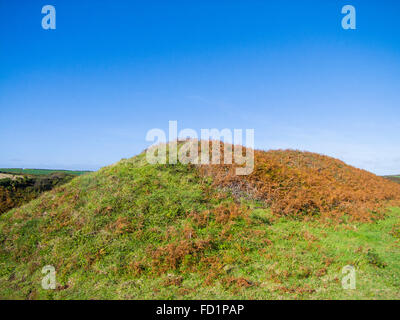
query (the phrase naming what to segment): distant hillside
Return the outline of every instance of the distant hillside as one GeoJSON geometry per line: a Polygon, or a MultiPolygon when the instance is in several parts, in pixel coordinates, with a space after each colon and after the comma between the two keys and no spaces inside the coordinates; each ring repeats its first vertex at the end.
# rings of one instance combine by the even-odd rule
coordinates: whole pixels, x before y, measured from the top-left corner
{"type": "Polygon", "coordinates": [[[390,176],[384,176],[384,178],[388,179],[395,182],[400,183],[400,175],[392,175],[390,176]]]}
{"type": "Polygon", "coordinates": [[[14,209],[0,216],[0,298],[39,299],[356,299],[373,297],[377,299],[400,299],[398,280],[400,276],[400,208],[387,208],[400,203],[400,185],[347,165],[341,161],[312,153],[288,150],[256,151],[254,172],[248,176],[234,176],[229,165],[200,166],[177,164],[149,165],[144,153],[95,172],[80,176],[43,194],[38,198],[19,208],[14,209]],[[357,290],[345,290],[341,287],[342,267],[352,264],[357,270],[357,290]],[[42,267],[52,265],[56,269],[57,283],[55,291],[41,288],[42,267]]]}
{"type": "Polygon", "coordinates": [[[44,169],[32,169],[12,168],[0,168],[0,173],[22,174],[31,175],[48,175],[56,173],[63,173],[73,175],[81,175],[89,172],[91,171],[82,171],[64,170],[44,169]]]}
{"type": "Polygon", "coordinates": [[[21,175],[10,174],[6,173],[1,173],[0,171],[0,180],[3,179],[9,179],[14,180],[19,178],[23,178],[23,176],[21,175]]]}
{"type": "Polygon", "coordinates": [[[70,181],[74,177],[87,172],[81,171],[53,170],[33,169],[0,169],[0,214],[1,214],[30,201],[38,197],[42,193],[50,190],[55,187],[70,181]]]}

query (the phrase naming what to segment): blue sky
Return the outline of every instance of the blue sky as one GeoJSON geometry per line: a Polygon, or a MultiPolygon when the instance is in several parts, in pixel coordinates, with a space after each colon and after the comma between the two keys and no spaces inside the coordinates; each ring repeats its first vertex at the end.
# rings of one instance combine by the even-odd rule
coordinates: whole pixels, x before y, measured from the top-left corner
{"type": "Polygon", "coordinates": [[[400,174],[400,3],[396,1],[182,1],[36,1],[0,0],[0,167],[27,167],[81,169],[96,169],[140,152],[150,144],[145,141],[146,132],[153,128],[168,129],[168,120],[178,120],[178,129],[225,128],[254,128],[256,147],[262,149],[291,148],[322,153],[339,158],[353,165],[380,174],[400,174]],[[41,7],[47,3],[56,7],[57,30],[44,30],[41,26],[41,7]],[[341,7],[349,3],[356,8],[357,30],[341,29],[341,7]]]}

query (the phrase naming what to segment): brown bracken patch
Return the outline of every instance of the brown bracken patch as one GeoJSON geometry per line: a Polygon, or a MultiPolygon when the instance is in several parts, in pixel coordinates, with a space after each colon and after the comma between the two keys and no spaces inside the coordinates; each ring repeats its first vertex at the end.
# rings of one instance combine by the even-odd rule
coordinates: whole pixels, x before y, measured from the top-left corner
{"type": "MultiPolygon", "coordinates": [[[[201,175],[213,178],[214,186],[232,190],[233,195],[241,196],[246,195],[254,199],[260,200],[270,207],[274,214],[307,218],[313,216],[341,219],[346,213],[352,220],[367,221],[382,217],[383,209],[389,205],[400,205],[400,185],[371,173],[348,165],[337,159],[315,153],[292,150],[254,151],[254,169],[250,175],[236,175],[237,164],[223,164],[224,154],[224,143],[220,142],[220,164],[199,165],[198,168],[201,175]]],[[[209,146],[211,154],[212,146],[211,140],[209,146]]]]}

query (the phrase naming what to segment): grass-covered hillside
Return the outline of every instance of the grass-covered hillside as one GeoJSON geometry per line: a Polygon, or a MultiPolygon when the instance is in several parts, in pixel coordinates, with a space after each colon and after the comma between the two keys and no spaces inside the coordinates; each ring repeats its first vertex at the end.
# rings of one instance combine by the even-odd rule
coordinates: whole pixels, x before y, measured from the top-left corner
{"type": "Polygon", "coordinates": [[[344,164],[338,162],[338,167],[325,168],[322,164],[337,163],[333,160],[324,161],[307,153],[296,153],[294,158],[280,150],[283,156],[257,153],[255,171],[250,177],[233,178],[226,167],[199,167],[191,165],[148,165],[143,154],[91,173],[77,177],[68,183],[52,190],[20,208],[14,209],[0,216],[0,299],[12,299],[260,299],[400,299],[400,208],[393,207],[400,198],[400,186],[364,172],[372,186],[355,184],[361,179],[344,164]],[[41,288],[42,268],[50,264],[56,268],[57,289],[45,290],[41,288]],[[344,290],[341,285],[342,267],[352,265],[356,268],[357,286],[355,290],[344,290]],[[328,197],[324,188],[325,178],[332,184],[332,198],[328,197]],[[332,207],[331,216],[324,211],[332,207]],[[341,196],[339,190],[349,193],[341,196]],[[370,198],[375,195],[373,206],[370,198]]]}

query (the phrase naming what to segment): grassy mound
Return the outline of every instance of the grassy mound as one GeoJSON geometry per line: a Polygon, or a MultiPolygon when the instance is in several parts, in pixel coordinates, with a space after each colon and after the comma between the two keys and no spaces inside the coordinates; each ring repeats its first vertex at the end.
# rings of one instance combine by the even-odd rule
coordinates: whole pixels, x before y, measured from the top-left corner
{"type": "MultiPolygon", "coordinates": [[[[207,168],[188,165],[149,165],[142,154],[96,172],[81,176],[44,194],[23,207],[9,211],[0,217],[0,298],[43,299],[163,299],[191,298],[198,299],[221,298],[265,299],[300,298],[399,298],[400,256],[399,237],[400,231],[399,208],[388,211],[385,218],[367,224],[356,221],[342,224],[314,219],[302,221],[275,214],[263,198],[240,197],[236,194],[214,187],[222,181],[220,174],[212,178],[203,172],[207,168]],[[357,290],[343,290],[340,281],[342,268],[349,263],[357,268],[357,290]],[[42,267],[52,265],[56,270],[57,287],[54,291],[41,288],[42,267]]],[[[250,185],[254,178],[244,177],[250,185]]],[[[260,174],[256,164],[255,177],[260,174]]]]}

